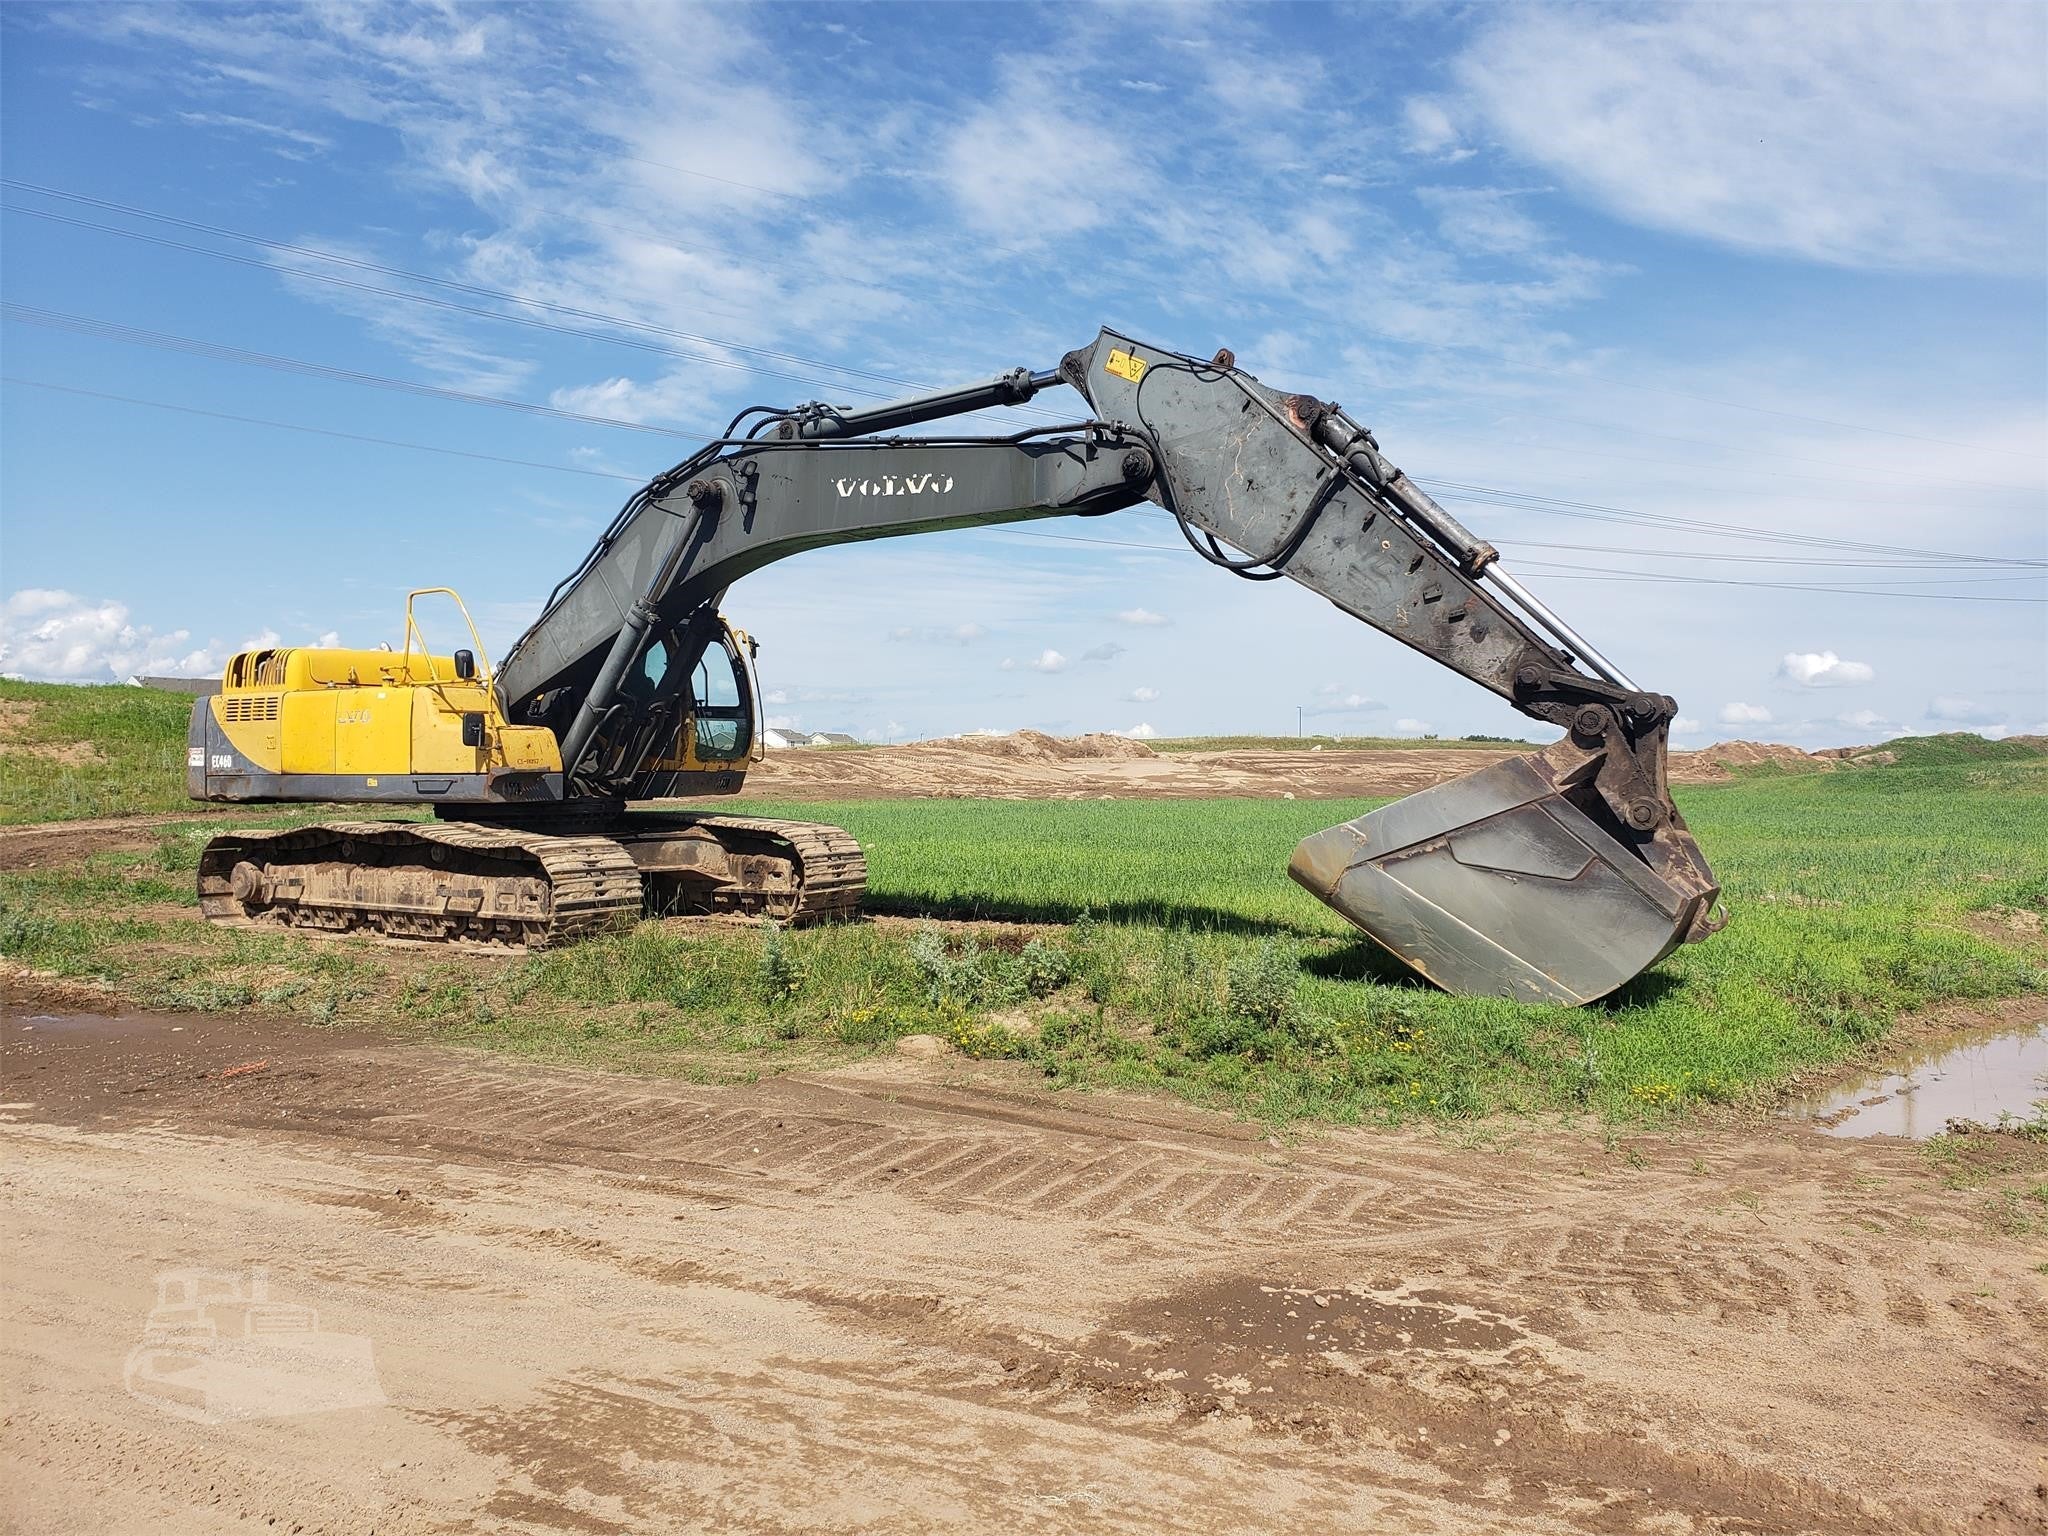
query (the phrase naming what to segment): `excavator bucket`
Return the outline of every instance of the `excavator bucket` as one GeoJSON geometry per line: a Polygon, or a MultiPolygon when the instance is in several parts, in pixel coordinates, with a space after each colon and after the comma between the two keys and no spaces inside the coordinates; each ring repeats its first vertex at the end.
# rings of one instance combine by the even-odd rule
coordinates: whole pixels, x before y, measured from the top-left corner
{"type": "Polygon", "coordinates": [[[1605,808],[1578,752],[1561,747],[1503,760],[1302,840],[1290,861],[1290,875],[1421,976],[1451,993],[1577,1005],[1593,1001],[1627,983],[1684,941],[1704,937],[1722,925],[1713,912],[1719,888],[1674,805],[1652,833],[1628,832],[1605,808]]]}

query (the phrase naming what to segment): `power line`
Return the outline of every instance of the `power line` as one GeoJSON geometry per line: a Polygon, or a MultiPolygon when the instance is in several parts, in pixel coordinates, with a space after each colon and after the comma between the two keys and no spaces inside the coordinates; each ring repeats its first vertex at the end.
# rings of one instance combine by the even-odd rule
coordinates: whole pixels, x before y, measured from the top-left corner
{"type": "MultiPolygon", "coordinates": [[[[374,284],[361,283],[330,274],[246,256],[47,211],[8,205],[5,211],[24,213],[38,218],[277,273],[281,275],[443,310],[682,359],[694,363],[740,371],[819,388],[829,382],[752,363],[674,348],[659,343],[484,308],[374,284]]],[[[880,391],[847,387],[845,392],[878,399],[886,397],[880,391]]]]}
{"type": "Polygon", "coordinates": [[[1841,549],[1859,553],[1912,556],[1969,563],[1999,563],[2048,564],[2031,559],[2018,562],[1962,553],[1835,539],[1639,511],[1634,509],[1550,497],[1430,477],[1415,477],[1423,483],[1516,509],[1596,521],[1621,522],[1676,529],[1720,537],[1743,537],[1765,542],[1841,549]]]}
{"type": "Polygon", "coordinates": [[[629,154],[620,154],[616,158],[687,176],[787,200],[800,200],[800,195],[741,180],[717,175],[629,154]]]}
{"type": "Polygon", "coordinates": [[[343,440],[411,450],[553,472],[603,478],[641,484],[646,477],[626,473],[565,466],[306,425],[251,417],[177,404],[74,387],[14,376],[0,376],[0,383],[16,385],[243,424],[316,435],[343,440]]]}
{"type": "MultiPolygon", "coordinates": [[[[358,257],[322,250],[96,197],[9,178],[0,178],[0,185],[102,209],[343,266],[618,327],[630,331],[641,331],[808,367],[817,367],[903,388],[918,389],[929,387],[919,382],[803,355],[747,344],[545,300],[505,290],[424,274],[358,257]]],[[[123,235],[138,233],[67,218],[47,211],[10,203],[6,209],[123,235]]]]}
{"type": "MultiPolygon", "coordinates": [[[[1864,567],[1868,568],[1934,570],[1953,568],[1957,561],[1844,558],[1812,559],[1784,555],[1717,553],[1689,550],[1655,550],[1624,546],[1590,545],[1501,538],[1494,542],[1517,549],[1538,549],[1623,555],[1651,558],[1783,566],[1818,566],[1834,568],[1864,567]]],[[[1969,562],[2000,565],[2039,564],[2020,559],[2009,560],[1986,557],[1981,561],[1969,562]]]]}
{"type": "MultiPolygon", "coordinates": [[[[753,362],[682,350],[651,341],[547,321],[540,318],[484,308],[292,266],[47,211],[10,205],[4,209],[51,221],[297,278],[437,309],[681,359],[693,363],[739,371],[795,383],[812,388],[878,400],[892,398],[888,393],[775,369],[753,362]]],[[[1050,420],[1052,416],[1043,409],[1025,405],[1013,409],[1050,420]]],[[[505,295],[507,302],[553,307],[515,295],[505,295]]],[[[714,339],[708,344],[758,351],[714,339]]]]}
{"type": "MultiPolygon", "coordinates": [[[[1954,484],[2039,497],[2043,488],[1996,482],[1957,481],[1943,476],[1913,476],[1911,471],[1895,471],[1892,479],[1872,480],[1806,475],[1771,467],[1745,468],[1739,465],[1712,464],[1701,460],[1681,460],[1545,441],[1518,441],[1506,445],[1517,451],[1530,451],[1692,470],[1709,470],[1720,475],[1751,475],[1773,481],[1853,488],[1912,489],[1901,482],[1901,476],[1911,476],[1930,484],[1954,484]]],[[[1880,504],[1917,507],[1919,501],[1887,499],[1881,502],[1862,493],[1851,497],[1825,497],[1803,494],[1791,499],[1845,501],[1858,505],[1880,504]]],[[[1439,440],[1454,444],[1479,441],[1455,436],[1439,440]]],[[[1485,445],[1497,452],[1504,444],[1496,440],[1485,445]]],[[[1739,445],[1726,445],[1730,453],[1743,451],[1739,445]]],[[[1616,429],[1633,433],[1637,429],[1624,427],[1616,429]]]]}
{"type": "MultiPolygon", "coordinates": [[[[130,205],[15,178],[0,178],[0,184],[41,195],[70,201],[320,259],[582,318],[596,319],[612,325],[690,340],[913,388],[929,387],[902,379],[820,359],[762,348],[552,303],[526,296],[413,272],[331,252],[326,252],[130,205]]],[[[1597,374],[1534,363],[1512,357],[1504,351],[1489,349],[1509,366],[1569,379],[1588,379],[1634,390],[1646,390],[1762,415],[1919,442],[2022,458],[2038,463],[2039,455],[2028,451],[2008,449],[1764,407],[1724,399],[1667,385],[1621,380],[1597,374]]],[[[662,170],[783,199],[798,200],[800,195],[639,156],[621,155],[622,159],[662,170]]],[[[151,238],[130,232],[12,205],[13,210],[138,238],[151,238]]],[[[1723,445],[1707,440],[1623,428],[1638,434],[1740,451],[1740,445],[1723,445]]],[[[1772,450],[1749,448],[1750,452],[1836,467],[1831,461],[1809,459],[1772,450]]],[[[1983,482],[1960,481],[1955,483],[2028,491],[2036,489],[1983,482]]],[[[730,255],[717,246],[680,244],[676,246],[730,255]]],[[[666,238],[632,230],[622,230],[657,243],[671,243],[666,238]]],[[[1016,316],[1018,312],[985,305],[975,305],[1016,316]]],[[[727,311],[710,311],[739,319],[727,311]]],[[[222,256],[227,253],[202,252],[222,256]]]]}
{"type": "Polygon", "coordinates": [[[2038,456],[2021,450],[2010,450],[1793,412],[1722,399],[1666,385],[1616,379],[1606,376],[1526,362],[1497,351],[1496,355],[1510,366],[1571,379],[1588,379],[1626,389],[1651,391],[1756,414],[1919,442],[1964,448],[1974,452],[1991,452],[2026,458],[2038,463],[2038,456]]]}
{"type": "Polygon", "coordinates": [[[212,360],[277,370],[306,376],[482,406],[518,411],[548,418],[699,442],[720,434],[706,427],[672,428],[389,377],[276,354],[259,353],[196,339],[45,309],[8,303],[0,306],[0,316],[15,321],[121,343],[183,353],[212,360]]]}
{"type": "MultiPolygon", "coordinates": [[[[1634,436],[1651,438],[1734,453],[1780,459],[1834,469],[1854,470],[1860,466],[1741,444],[1727,444],[1708,439],[1553,414],[1546,419],[1601,430],[1625,431],[1634,436]]],[[[2038,492],[2039,487],[2014,485],[2007,483],[1969,480],[1947,475],[1929,475],[1892,467],[1891,474],[1980,489],[2038,492]]]]}
{"type": "MultiPolygon", "coordinates": [[[[342,440],[569,474],[641,483],[643,477],[624,473],[564,466],[235,414],[9,376],[0,376],[0,382],[271,429],[304,433],[342,440]]],[[[1912,592],[1812,583],[1788,583],[1615,571],[1599,568],[1565,567],[1544,572],[1544,579],[1668,582],[1903,598],[1990,602],[2045,603],[2048,599],[1970,594],[1912,592]]],[[[1157,554],[1182,555],[1194,553],[1186,548],[1046,533],[1023,529],[1005,529],[1017,536],[1070,543],[1137,549],[1157,554]]],[[[2025,580],[2034,578],[1989,578],[1989,580],[2025,580]]],[[[1543,569],[1537,561],[1530,568],[1543,569]]]]}
{"type": "MultiPolygon", "coordinates": [[[[2048,571],[2029,574],[1998,576],[1944,576],[1920,575],[1904,578],[1858,577],[1843,582],[1823,581],[1813,578],[1805,578],[1812,586],[1828,588],[1865,586],[1872,587],[1977,585],[2048,581],[2048,571]]],[[[1569,571],[1620,576],[1641,576],[1668,580],[1667,573],[1638,571],[1593,565],[1572,565],[1539,559],[1525,563],[1527,568],[1569,571]]]]}
{"type": "MultiPolygon", "coordinates": [[[[2032,603],[2048,602],[2044,599],[1990,595],[1898,591],[1851,585],[1784,583],[1726,578],[1687,577],[1654,573],[1611,572],[1603,568],[1560,567],[1552,569],[1539,562],[1530,562],[1526,568],[1543,571],[1543,580],[1570,579],[1613,581],[1642,580],[1886,597],[2032,603]]],[[[1140,550],[1161,555],[1191,555],[1195,553],[1184,546],[1159,545],[1005,528],[997,530],[1017,536],[1070,543],[1140,550]]],[[[1996,581],[2035,580],[2039,577],[1980,578],[1996,581]]],[[[1958,580],[1974,580],[1979,578],[1954,578],[1958,580]]]]}
{"type": "MultiPolygon", "coordinates": [[[[37,307],[8,304],[0,307],[6,318],[128,344],[182,352],[215,360],[260,367],[585,424],[698,441],[717,435],[709,427],[671,428],[377,375],[287,356],[252,352],[215,343],[37,307]]],[[[1909,557],[1940,562],[2027,567],[2048,565],[2048,561],[1904,548],[1671,517],[1418,475],[1421,482],[1514,508],[1598,521],[1672,528],[1701,535],[1909,557]]],[[[1801,564],[1857,564],[1849,561],[1804,561],[1764,555],[1711,555],[1605,546],[1545,545],[1535,541],[1502,541],[1544,547],[1667,558],[1693,558],[1801,564]]]]}
{"type": "Polygon", "coordinates": [[[1564,580],[1640,582],[1695,584],[1894,598],[2034,604],[2048,603],[2048,598],[2015,597],[1990,595],[1899,591],[1865,587],[1829,586],[1811,583],[1788,583],[1709,577],[1685,576],[1655,573],[1596,573],[1573,567],[1544,571],[1543,580],[1564,580]]]}

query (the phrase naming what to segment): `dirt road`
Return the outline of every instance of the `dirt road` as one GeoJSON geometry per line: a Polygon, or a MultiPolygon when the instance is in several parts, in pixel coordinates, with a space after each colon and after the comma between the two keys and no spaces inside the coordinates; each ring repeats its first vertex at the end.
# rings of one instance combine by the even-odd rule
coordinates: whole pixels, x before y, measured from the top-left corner
{"type": "Polygon", "coordinates": [[[6,1521],[20,1531],[591,1532],[764,1531],[1820,1532],[2041,1530],[2048,1521],[2048,1287],[2039,1244],[1989,1235],[1913,1147],[1836,1142],[1792,1127],[1702,1132],[1614,1147],[1566,1130],[1466,1148],[1425,1133],[1342,1132],[1277,1146],[1249,1127],[1152,1102],[1054,1095],[1007,1069],[918,1060],[731,1089],[596,1075],[244,1018],[42,1019],[18,1004],[4,1018],[6,1521]],[[219,1338],[194,1337],[182,1286],[258,1307],[215,1306],[219,1338]]]}

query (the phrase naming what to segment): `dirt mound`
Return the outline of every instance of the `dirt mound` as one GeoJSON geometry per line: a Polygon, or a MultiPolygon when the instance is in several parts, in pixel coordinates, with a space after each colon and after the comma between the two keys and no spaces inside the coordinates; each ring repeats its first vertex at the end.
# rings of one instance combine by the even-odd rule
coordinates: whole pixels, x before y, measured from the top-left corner
{"type": "Polygon", "coordinates": [[[1668,777],[1672,783],[1689,784],[1723,782],[1733,777],[1733,770],[1772,764],[1786,771],[1828,771],[1836,766],[1831,758],[1808,753],[1787,744],[1736,740],[1716,744],[1696,752],[1672,753],[1668,761],[1668,777]]]}
{"type": "Polygon", "coordinates": [[[971,735],[912,744],[914,748],[936,747],[1002,759],[1047,762],[1086,760],[1129,761],[1155,757],[1153,750],[1140,741],[1107,733],[1094,733],[1068,738],[1056,737],[1027,728],[1005,735],[971,735]]]}

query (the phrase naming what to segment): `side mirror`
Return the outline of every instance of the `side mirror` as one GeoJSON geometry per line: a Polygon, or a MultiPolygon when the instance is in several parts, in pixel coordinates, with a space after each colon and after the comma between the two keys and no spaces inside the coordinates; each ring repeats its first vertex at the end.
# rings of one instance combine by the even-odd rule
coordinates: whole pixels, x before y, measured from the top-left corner
{"type": "Polygon", "coordinates": [[[475,656],[469,649],[459,649],[454,652],[453,658],[455,674],[458,680],[473,680],[476,674],[475,656]]]}
{"type": "Polygon", "coordinates": [[[462,724],[462,744],[466,747],[479,748],[484,744],[485,732],[485,719],[482,713],[466,713],[461,716],[462,724]]]}

